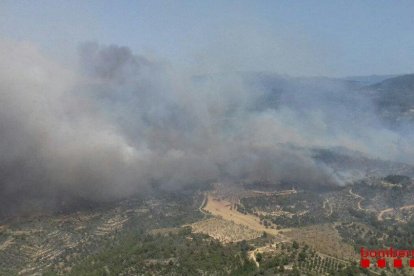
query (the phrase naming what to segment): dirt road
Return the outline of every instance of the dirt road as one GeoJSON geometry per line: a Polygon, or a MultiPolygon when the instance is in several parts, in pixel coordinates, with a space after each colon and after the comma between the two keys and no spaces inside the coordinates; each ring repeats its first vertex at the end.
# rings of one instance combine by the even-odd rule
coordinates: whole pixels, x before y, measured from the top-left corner
{"type": "Polygon", "coordinates": [[[357,204],[358,209],[361,210],[365,210],[367,209],[363,209],[361,205],[361,203],[364,199],[365,201],[365,198],[357,194],[352,192],[352,188],[349,189],[349,194],[350,194],[355,197],[360,199],[357,204]]]}
{"type": "MultiPolygon", "coordinates": [[[[388,208],[386,209],[385,209],[381,211],[380,212],[377,217],[377,218],[379,221],[383,221],[383,218],[384,214],[390,212],[394,210],[394,208],[388,208]]],[[[407,209],[409,209],[414,208],[414,204],[412,205],[406,205],[399,208],[397,208],[401,211],[407,209]]]]}

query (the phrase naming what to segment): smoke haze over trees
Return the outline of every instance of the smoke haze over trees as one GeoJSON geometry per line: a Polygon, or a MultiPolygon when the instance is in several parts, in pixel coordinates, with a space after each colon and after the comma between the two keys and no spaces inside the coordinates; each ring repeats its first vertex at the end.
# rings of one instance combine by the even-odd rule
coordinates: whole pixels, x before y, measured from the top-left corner
{"type": "Polygon", "coordinates": [[[44,55],[33,44],[0,40],[0,198],[2,215],[36,209],[51,209],[80,200],[105,201],[146,192],[154,183],[165,189],[179,189],[184,186],[218,181],[236,183],[244,181],[273,183],[288,182],[301,187],[321,187],[343,184],[343,180],[333,168],[313,157],[313,150],[337,148],[352,150],[369,157],[414,164],[413,155],[411,123],[408,119],[389,128],[372,97],[376,87],[361,88],[357,81],[321,78],[298,78],[258,72],[234,72],[201,75],[179,70],[165,60],[134,53],[127,47],[89,42],[79,46],[79,61],[77,66],[64,66],[44,55]]]}

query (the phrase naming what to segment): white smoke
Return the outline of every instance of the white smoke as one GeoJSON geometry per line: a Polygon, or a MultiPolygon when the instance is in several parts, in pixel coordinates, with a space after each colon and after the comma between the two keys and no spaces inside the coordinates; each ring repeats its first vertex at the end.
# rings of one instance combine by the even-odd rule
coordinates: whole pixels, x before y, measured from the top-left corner
{"type": "Polygon", "coordinates": [[[79,199],[98,201],[114,199],[146,191],[154,182],[164,188],[175,189],[196,183],[207,183],[224,179],[235,182],[244,181],[264,181],[270,183],[291,182],[297,185],[324,186],[338,184],[330,168],[314,160],[310,150],[314,148],[342,146],[383,158],[394,158],[405,150],[407,156],[412,153],[407,145],[407,138],[382,126],[373,109],[369,100],[342,84],[318,81],[314,79],[294,79],[286,77],[275,77],[276,82],[270,86],[283,89],[283,93],[268,89],[269,86],[238,73],[198,76],[182,73],[168,63],[133,54],[127,47],[109,46],[87,43],[80,46],[80,65],[76,68],[65,68],[39,53],[33,45],[4,41],[0,41],[0,196],[5,207],[17,211],[33,207],[31,202],[41,202],[42,207],[54,208],[66,200],[79,199]]]}

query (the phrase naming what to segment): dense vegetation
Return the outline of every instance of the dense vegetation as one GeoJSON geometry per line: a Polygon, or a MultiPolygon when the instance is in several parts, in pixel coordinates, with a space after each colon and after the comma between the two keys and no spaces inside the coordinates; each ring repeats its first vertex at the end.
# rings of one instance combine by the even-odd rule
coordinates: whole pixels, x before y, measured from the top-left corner
{"type": "Polygon", "coordinates": [[[391,268],[365,270],[360,268],[357,259],[337,256],[312,242],[313,231],[322,231],[321,224],[332,232],[323,232],[323,241],[330,247],[347,245],[353,254],[351,244],[357,253],[361,246],[369,248],[392,248],[409,249],[414,238],[414,210],[410,208],[399,210],[400,206],[413,203],[412,182],[405,176],[391,175],[384,178],[373,178],[323,193],[303,190],[296,193],[251,193],[249,197],[242,198],[237,206],[238,212],[256,215],[266,228],[279,228],[292,227],[295,233],[302,233],[287,239],[263,233],[261,237],[239,242],[222,243],[204,234],[194,233],[186,226],[210,216],[198,210],[205,196],[197,189],[179,193],[158,191],[145,200],[133,198],[104,207],[77,213],[40,217],[13,222],[0,230],[0,243],[8,249],[0,251],[0,275],[13,275],[40,272],[46,275],[330,275],[371,275],[375,274],[404,275],[407,269],[395,271],[391,268]],[[378,219],[379,211],[391,208],[382,219],[378,219]]]}
{"type": "MultiPolygon", "coordinates": [[[[239,244],[234,244],[225,246],[205,235],[199,234],[192,234],[189,228],[184,228],[175,233],[159,234],[155,235],[136,232],[128,233],[117,239],[108,243],[103,251],[97,254],[89,256],[72,268],[70,275],[134,275],[141,274],[164,275],[194,275],[207,274],[226,275],[233,272],[242,273],[255,271],[255,265],[248,261],[239,244]]],[[[52,270],[49,274],[53,274],[52,270]]]]}
{"type": "Polygon", "coordinates": [[[285,195],[260,196],[243,198],[237,208],[238,211],[244,213],[250,213],[258,215],[265,225],[270,224],[270,222],[282,227],[298,227],[330,221],[329,217],[325,215],[326,212],[323,208],[323,199],[318,193],[304,191],[295,194],[285,195]]]}

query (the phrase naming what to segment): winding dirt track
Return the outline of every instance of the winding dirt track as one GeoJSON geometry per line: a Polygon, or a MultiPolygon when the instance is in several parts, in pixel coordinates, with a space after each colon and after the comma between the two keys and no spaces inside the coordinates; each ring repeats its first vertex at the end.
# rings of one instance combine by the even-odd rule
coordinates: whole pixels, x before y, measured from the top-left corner
{"type": "Polygon", "coordinates": [[[352,192],[352,188],[349,189],[349,194],[351,194],[351,195],[356,197],[360,199],[357,204],[358,209],[361,210],[365,210],[367,209],[363,209],[361,206],[361,203],[364,199],[365,201],[365,198],[357,194],[352,192]]]}
{"type": "MultiPolygon", "coordinates": [[[[390,212],[394,210],[393,208],[388,208],[386,209],[385,209],[381,211],[380,212],[377,217],[377,218],[379,221],[383,221],[383,218],[384,214],[390,212]]],[[[397,208],[401,211],[407,209],[409,209],[414,208],[414,204],[410,205],[406,205],[399,208],[397,208]]]]}
{"type": "Polygon", "coordinates": [[[204,193],[203,196],[203,200],[200,205],[198,209],[199,209],[200,212],[204,214],[204,216],[208,215],[204,210],[203,208],[205,207],[207,199],[207,197],[204,193]]]}
{"type": "Polygon", "coordinates": [[[326,207],[327,204],[329,208],[329,211],[328,216],[332,215],[333,211],[333,208],[331,204],[330,203],[329,199],[326,199],[323,203],[323,209],[327,208],[326,207]]]}
{"type": "MultiPolygon", "coordinates": [[[[350,188],[349,193],[350,194],[360,199],[358,202],[357,207],[358,205],[358,209],[363,210],[368,210],[361,207],[361,202],[366,199],[365,198],[357,194],[352,192],[352,188],[350,188]]],[[[389,208],[382,210],[378,213],[377,217],[378,221],[382,221],[384,220],[383,217],[385,213],[391,212],[395,209],[393,208],[389,208]]],[[[412,205],[406,205],[399,208],[397,208],[401,211],[407,209],[409,209],[414,208],[414,204],[410,204],[412,205]]]]}

